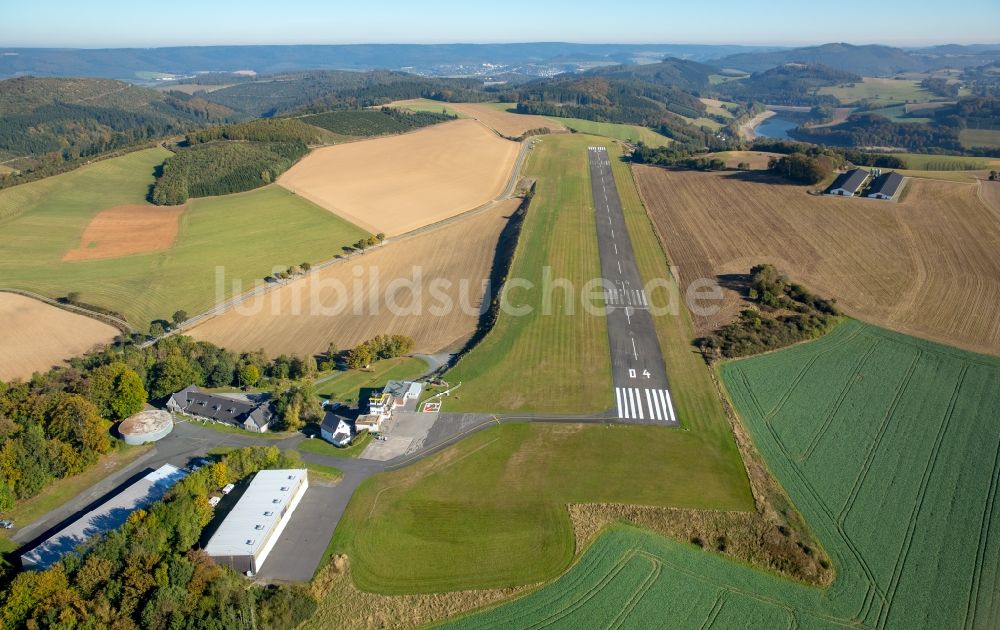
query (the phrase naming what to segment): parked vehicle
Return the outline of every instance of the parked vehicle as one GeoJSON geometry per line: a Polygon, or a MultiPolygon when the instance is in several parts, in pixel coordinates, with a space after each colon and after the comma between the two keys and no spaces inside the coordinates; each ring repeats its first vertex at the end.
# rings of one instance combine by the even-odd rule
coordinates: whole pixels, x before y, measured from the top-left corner
{"type": "Polygon", "coordinates": [[[0,528],[7,529],[11,529],[15,526],[13,521],[4,519],[5,520],[0,520],[0,528]]]}
{"type": "Polygon", "coordinates": [[[213,496],[209,498],[208,502],[210,506],[214,508],[215,507],[221,502],[221,497],[217,496],[213,496]]]}
{"type": "Polygon", "coordinates": [[[226,485],[226,486],[222,488],[222,494],[227,495],[235,488],[234,484],[231,483],[226,485]]]}

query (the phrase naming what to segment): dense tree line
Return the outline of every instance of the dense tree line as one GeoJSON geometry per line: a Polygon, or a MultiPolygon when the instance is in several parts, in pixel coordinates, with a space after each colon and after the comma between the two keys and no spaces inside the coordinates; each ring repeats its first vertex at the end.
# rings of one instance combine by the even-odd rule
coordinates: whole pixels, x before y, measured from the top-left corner
{"type": "Polygon", "coordinates": [[[961,84],[956,81],[952,81],[942,78],[925,78],[920,82],[920,86],[938,96],[949,98],[954,98],[958,96],[961,84]]]}
{"type": "Polygon", "coordinates": [[[817,184],[827,177],[832,171],[834,167],[834,162],[825,155],[813,156],[802,153],[793,153],[779,158],[770,158],[768,166],[768,170],[773,173],[793,182],[805,184],[817,184]]]}
{"type": "Polygon", "coordinates": [[[415,342],[412,338],[401,335],[379,335],[374,338],[362,343],[348,351],[345,358],[346,364],[352,368],[365,368],[375,361],[403,356],[412,352],[415,342]]]}
{"type": "Polygon", "coordinates": [[[870,153],[856,150],[848,150],[843,153],[846,160],[858,166],[866,166],[882,168],[901,169],[907,168],[906,162],[899,157],[894,155],[870,153]]]}
{"type": "Polygon", "coordinates": [[[217,141],[183,147],[173,156],[167,159],[162,166],[162,174],[157,178],[149,200],[158,205],[177,205],[185,203],[189,198],[229,194],[250,190],[269,184],[308,152],[307,146],[300,142],[245,142],[217,141]]]}
{"type": "Polygon", "coordinates": [[[963,151],[958,139],[957,129],[945,127],[938,124],[897,123],[877,114],[869,113],[851,114],[845,123],[829,127],[799,127],[794,130],[795,137],[822,144],[846,147],[896,147],[912,149],[939,149],[953,151],[963,151]]]}
{"type": "Polygon", "coordinates": [[[836,322],[839,311],[833,301],[816,296],[800,285],[791,282],[772,265],[762,264],[751,268],[747,298],[757,307],[744,309],[737,320],[720,328],[710,335],[698,339],[694,342],[709,362],[722,358],[732,358],[751,355],[776,349],[825,334],[836,322]]]}
{"type": "Polygon", "coordinates": [[[36,627],[83,628],[215,629],[222,630],[240,627],[278,629],[295,627],[315,612],[316,604],[304,586],[254,586],[228,567],[219,566],[197,546],[205,528],[214,516],[207,496],[227,483],[238,482],[263,469],[302,466],[295,455],[280,452],[276,447],[251,447],[229,453],[213,464],[190,474],[170,490],[165,498],[146,509],[135,510],[121,527],[96,537],[45,571],[30,571],[19,574],[0,595],[0,625],[6,628],[36,627]]]}
{"type": "Polygon", "coordinates": [[[322,134],[312,126],[298,119],[286,118],[274,118],[272,119],[259,119],[235,124],[211,126],[190,132],[186,135],[186,144],[192,145],[222,140],[270,143],[289,143],[316,144],[322,142],[322,134]]]}
{"type": "Polygon", "coordinates": [[[306,123],[339,134],[350,136],[374,136],[404,132],[454,119],[457,117],[441,112],[412,112],[390,107],[383,107],[379,109],[343,109],[306,116],[300,119],[306,123]]]}

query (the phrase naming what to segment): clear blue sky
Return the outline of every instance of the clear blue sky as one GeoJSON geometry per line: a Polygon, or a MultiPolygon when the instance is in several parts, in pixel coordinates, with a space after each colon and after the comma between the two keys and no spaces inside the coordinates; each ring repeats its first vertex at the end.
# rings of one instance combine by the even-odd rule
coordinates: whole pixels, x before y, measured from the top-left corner
{"type": "Polygon", "coordinates": [[[946,43],[1000,42],[1000,0],[957,0],[953,2],[878,0],[817,3],[809,0],[758,2],[750,0],[665,1],[578,0],[573,2],[507,0],[498,2],[412,0],[340,1],[298,0],[35,0],[5,2],[0,13],[0,47],[153,47],[166,45],[499,42],[552,41],[634,43],[733,43],[799,45],[837,41],[907,45],[946,43]]]}

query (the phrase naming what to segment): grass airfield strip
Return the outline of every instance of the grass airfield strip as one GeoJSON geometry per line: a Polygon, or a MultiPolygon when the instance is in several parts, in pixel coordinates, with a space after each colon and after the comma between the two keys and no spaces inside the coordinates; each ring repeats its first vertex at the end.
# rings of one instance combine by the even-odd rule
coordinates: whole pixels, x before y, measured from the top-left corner
{"type": "Polygon", "coordinates": [[[1000,484],[1000,429],[993,420],[1000,401],[1000,359],[965,352],[849,320],[822,339],[761,356],[724,364],[721,373],[757,447],[832,558],[838,576],[828,589],[811,588],[732,562],[717,554],[628,527],[616,527],[596,540],[570,571],[551,584],[509,604],[461,619],[446,627],[671,627],[930,628],[992,629],[1000,615],[1000,511],[994,509],[1000,484]]]}
{"type": "MultiPolygon", "coordinates": [[[[606,502],[680,506],[707,509],[748,510],[754,509],[746,474],[708,368],[690,348],[690,322],[682,315],[654,317],[684,431],[656,426],[506,424],[483,431],[413,466],[367,480],[353,497],[332,541],[332,551],[350,555],[352,576],[361,589],[387,593],[420,592],[513,586],[551,579],[569,566],[576,548],[566,503],[606,502]]],[[[534,411],[542,413],[584,413],[608,410],[613,404],[605,317],[579,313],[572,315],[501,316],[494,330],[446,378],[465,383],[445,404],[448,411],[462,409],[534,411]]],[[[575,281],[599,276],[594,212],[590,202],[587,146],[606,142],[638,264],[643,277],[667,276],[666,261],[615,145],[589,135],[546,136],[529,157],[526,174],[538,182],[509,276],[539,280],[546,264],[575,281]]],[[[654,291],[653,300],[665,300],[668,289],[654,291]]],[[[534,298],[526,291],[514,298],[520,303],[534,298]]]]}

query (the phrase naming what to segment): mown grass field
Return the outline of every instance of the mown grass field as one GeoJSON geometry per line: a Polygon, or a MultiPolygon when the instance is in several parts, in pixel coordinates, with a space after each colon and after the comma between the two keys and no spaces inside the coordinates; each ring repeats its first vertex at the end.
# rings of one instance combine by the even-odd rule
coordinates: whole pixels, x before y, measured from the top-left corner
{"type": "Polygon", "coordinates": [[[575,118],[549,117],[552,121],[557,122],[577,132],[602,136],[619,140],[626,142],[635,143],[640,141],[649,146],[656,147],[671,145],[673,140],[650,129],[639,125],[599,122],[575,118]]]}
{"type": "Polygon", "coordinates": [[[409,99],[402,101],[397,101],[390,104],[391,106],[403,108],[415,111],[424,111],[438,113],[445,113],[449,115],[465,118],[469,117],[451,107],[445,102],[428,99],[418,98],[420,99],[409,99]]]}
{"type": "Polygon", "coordinates": [[[445,377],[452,383],[463,382],[462,388],[447,401],[447,411],[505,411],[580,412],[605,410],[612,405],[610,361],[605,317],[583,314],[578,295],[567,296],[565,291],[553,291],[550,314],[543,314],[541,288],[546,268],[552,278],[566,278],[577,287],[600,275],[600,271],[587,159],[587,146],[602,141],[592,136],[559,134],[544,137],[529,154],[523,172],[536,180],[536,191],[524,222],[509,276],[531,282],[535,289],[510,288],[507,298],[511,306],[531,306],[531,312],[522,316],[501,314],[494,330],[445,377]],[[567,301],[572,302],[573,314],[568,314],[567,301]]]}
{"type": "Polygon", "coordinates": [[[351,403],[357,402],[360,390],[364,388],[375,388],[382,387],[390,380],[409,380],[420,376],[430,370],[423,360],[411,357],[399,357],[376,362],[367,370],[358,369],[334,373],[332,377],[317,382],[316,389],[317,394],[330,400],[351,403]]]}
{"type": "Polygon", "coordinates": [[[625,627],[881,628],[994,628],[1000,616],[1000,513],[995,507],[1000,480],[1000,429],[993,420],[1000,401],[1000,360],[922,341],[851,320],[823,339],[767,355],[726,364],[720,370],[736,405],[763,456],[832,557],[838,576],[829,589],[808,588],[687,545],[621,526],[599,538],[572,570],[550,585],[508,605],[455,621],[451,627],[595,627],[621,624],[625,627]]]}
{"type": "Polygon", "coordinates": [[[934,94],[920,87],[920,82],[916,80],[865,77],[862,82],[846,85],[823,87],[818,90],[818,94],[830,94],[846,105],[865,100],[875,101],[881,104],[887,104],[930,101],[936,98],[934,94]]]}
{"type": "Polygon", "coordinates": [[[79,247],[81,236],[92,218],[106,208],[130,204],[143,204],[156,167],[170,153],[162,149],[149,149],[92,164],[68,173],[0,191],[0,227],[5,237],[0,243],[0,286],[31,290],[56,298],[75,290],[83,301],[123,313],[134,326],[143,330],[151,319],[166,318],[179,308],[195,315],[216,303],[216,267],[225,269],[225,297],[233,293],[233,280],[240,280],[245,291],[275,268],[326,259],[340,252],[342,247],[366,235],[364,231],[281,188],[272,186],[241,194],[192,200],[181,217],[176,243],[165,251],[98,260],[63,261],[64,254],[79,247]]]}
{"type": "Polygon", "coordinates": [[[710,509],[752,509],[753,505],[740,461],[706,453],[700,439],[691,433],[655,427],[548,424],[508,424],[483,430],[447,450],[404,469],[372,478],[358,489],[337,528],[330,551],[350,555],[353,580],[360,589],[385,593],[431,592],[515,586],[552,579],[568,566],[574,555],[575,543],[566,503],[606,502],[680,506],[710,509]]]}

